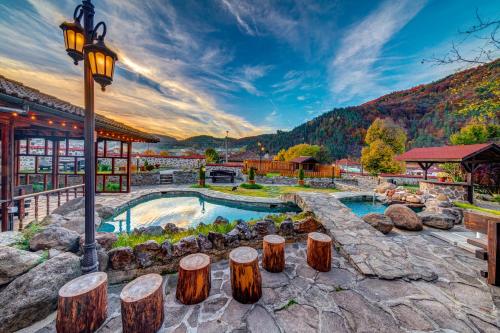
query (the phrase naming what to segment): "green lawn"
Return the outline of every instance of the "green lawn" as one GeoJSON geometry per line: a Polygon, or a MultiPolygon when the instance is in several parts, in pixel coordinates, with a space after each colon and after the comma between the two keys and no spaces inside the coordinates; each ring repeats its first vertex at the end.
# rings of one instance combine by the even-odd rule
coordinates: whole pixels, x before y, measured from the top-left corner
{"type": "Polygon", "coordinates": [[[475,210],[484,212],[496,215],[500,215],[500,210],[489,209],[481,207],[467,203],[459,202],[454,202],[453,204],[456,206],[460,208],[467,209],[475,210]]]}
{"type": "Polygon", "coordinates": [[[320,189],[307,187],[295,186],[265,186],[261,189],[246,189],[238,187],[236,191],[232,191],[232,186],[215,186],[211,185],[209,188],[213,190],[225,193],[240,195],[259,197],[278,197],[283,194],[297,192],[301,191],[312,192],[330,193],[334,192],[338,192],[340,190],[334,189],[320,189]]]}

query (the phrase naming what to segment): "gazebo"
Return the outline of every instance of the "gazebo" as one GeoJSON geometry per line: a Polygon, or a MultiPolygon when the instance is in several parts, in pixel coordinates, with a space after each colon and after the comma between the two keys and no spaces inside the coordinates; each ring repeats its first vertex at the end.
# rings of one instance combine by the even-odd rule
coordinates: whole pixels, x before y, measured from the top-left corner
{"type": "MultiPolygon", "coordinates": [[[[44,193],[57,193],[59,200],[61,190],[79,185],[83,191],[84,173],[84,125],[84,109],[4,77],[0,75],[0,119],[1,141],[1,175],[2,231],[8,230],[7,218],[16,198],[26,193],[26,188],[44,193]]],[[[156,137],[97,114],[96,119],[96,183],[96,192],[129,192],[131,184],[131,160],[132,142],[159,142],[156,137]]]]}
{"type": "Polygon", "coordinates": [[[431,166],[437,163],[460,163],[467,172],[467,198],[470,203],[473,203],[473,179],[474,173],[480,165],[489,164],[496,164],[500,163],[500,147],[495,143],[486,143],[482,144],[464,145],[434,147],[416,148],[410,150],[396,157],[396,160],[400,161],[417,163],[424,171],[424,180],[427,180],[427,172],[431,166]]]}

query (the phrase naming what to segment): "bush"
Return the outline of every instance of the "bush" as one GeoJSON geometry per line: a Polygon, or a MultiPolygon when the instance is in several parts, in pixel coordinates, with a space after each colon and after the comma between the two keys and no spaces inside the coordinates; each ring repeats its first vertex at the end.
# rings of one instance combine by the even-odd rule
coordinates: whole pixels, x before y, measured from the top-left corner
{"type": "Polygon", "coordinates": [[[299,170],[299,175],[298,173],[299,180],[304,180],[305,176],[305,173],[302,167],[299,170]]]}
{"type": "Polygon", "coordinates": [[[242,188],[247,189],[262,189],[263,187],[262,185],[258,184],[253,184],[243,183],[239,186],[242,188]]]}
{"type": "Polygon", "coordinates": [[[249,172],[249,176],[248,177],[250,181],[255,180],[255,170],[254,168],[250,168],[249,172]]]}

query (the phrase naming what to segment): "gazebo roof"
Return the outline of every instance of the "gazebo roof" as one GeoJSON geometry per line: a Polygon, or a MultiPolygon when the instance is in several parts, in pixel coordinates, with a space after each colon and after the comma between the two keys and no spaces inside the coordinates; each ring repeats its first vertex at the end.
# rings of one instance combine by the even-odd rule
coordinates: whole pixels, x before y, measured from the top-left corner
{"type": "MultiPolygon", "coordinates": [[[[41,92],[36,89],[26,86],[21,83],[4,77],[0,74],[0,100],[4,100],[8,102],[13,102],[8,98],[20,99],[23,104],[29,105],[31,109],[41,112],[47,113],[74,120],[83,121],[84,115],[84,109],[50,95],[41,92]]],[[[146,142],[160,142],[157,137],[133,128],[124,124],[96,113],[96,127],[101,130],[118,132],[128,136],[132,136],[139,140],[146,142]]]]}
{"type": "Polygon", "coordinates": [[[314,157],[310,156],[301,156],[291,160],[290,162],[293,163],[300,163],[298,164],[305,163],[319,163],[314,157]]]}
{"type": "Polygon", "coordinates": [[[474,160],[478,162],[496,162],[500,161],[500,147],[494,143],[486,143],[482,144],[463,145],[449,146],[432,147],[418,148],[414,148],[396,157],[396,160],[408,162],[432,162],[436,163],[455,162],[463,162],[469,160],[474,160]]]}

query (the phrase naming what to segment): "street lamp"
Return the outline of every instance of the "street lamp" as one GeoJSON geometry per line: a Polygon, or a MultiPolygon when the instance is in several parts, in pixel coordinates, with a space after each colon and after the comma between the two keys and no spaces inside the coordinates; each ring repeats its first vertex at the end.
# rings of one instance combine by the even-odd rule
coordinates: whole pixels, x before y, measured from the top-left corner
{"type": "Polygon", "coordinates": [[[261,169],[262,158],[265,153],[265,147],[261,144],[263,143],[258,142],[259,150],[258,152],[259,156],[259,169],[261,169]]]}
{"type": "Polygon", "coordinates": [[[79,61],[84,61],[84,93],[85,107],[84,130],[85,172],[85,242],[83,246],[82,273],[88,273],[98,271],[98,265],[95,238],[95,227],[94,223],[95,213],[95,129],[94,96],[94,79],[103,89],[112,82],[115,64],[117,57],[115,53],[107,48],[104,43],[104,38],[106,34],[106,23],[101,22],[94,26],[94,6],[91,0],[85,0],[75,8],[73,16],[74,23],[63,22],[60,27],[63,31],[64,40],[67,53],[77,66],[79,61]],[[98,29],[102,27],[102,33],[98,35],[98,29]],[[83,27],[80,22],[83,17],[83,27]]]}

